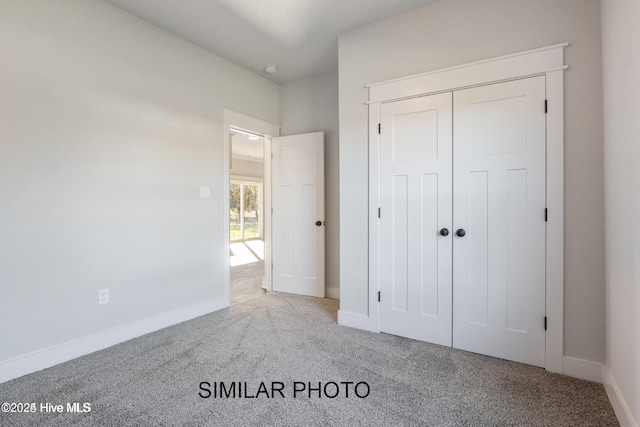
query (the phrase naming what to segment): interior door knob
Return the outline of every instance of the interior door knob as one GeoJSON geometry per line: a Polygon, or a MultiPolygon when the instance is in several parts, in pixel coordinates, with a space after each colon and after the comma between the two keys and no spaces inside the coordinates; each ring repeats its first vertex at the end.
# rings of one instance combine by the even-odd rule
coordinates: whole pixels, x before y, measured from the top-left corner
{"type": "Polygon", "coordinates": [[[466,233],[464,229],[459,229],[456,231],[456,235],[459,237],[463,237],[467,234],[466,233]]]}
{"type": "Polygon", "coordinates": [[[321,226],[322,224],[322,222],[318,220],[318,221],[315,222],[316,227],[317,226],[321,226]]]}
{"type": "Polygon", "coordinates": [[[443,228],[440,230],[440,234],[443,236],[448,236],[449,234],[449,230],[447,228],[443,228]]]}

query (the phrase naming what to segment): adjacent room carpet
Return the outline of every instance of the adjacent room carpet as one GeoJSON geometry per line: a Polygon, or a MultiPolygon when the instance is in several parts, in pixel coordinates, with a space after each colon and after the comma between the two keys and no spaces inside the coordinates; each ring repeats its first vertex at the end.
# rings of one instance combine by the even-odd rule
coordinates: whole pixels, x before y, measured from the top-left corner
{"type": "MultiPolygon", "coordinates": [[[[336,425],[393,426],[416,425],[451,426],[606,426],[618,425],[602,385],[549,373],[542,369],[389,335],[371,333],[340,326],[336,324],[337,301],[280,294],[269,294],[228,308],[0,385],[0,402],[28,402],[62,404],[87,401],[92,407],[90,413],[0,414],[0,426],[54,426],[93,425],[116,426],[179,425],[336,425]],[[255,398],[213,398],[213,384],[222,381],[227,387],[232,382],[247,382],[247,395],[255,395],[263,381],[271,393],[272,381],[277,387],[282,383],[284,397],[266,397],[264,393],[255,398]],[[341,387],[336,398],[304,392],[292,397],[295,382],[313,386],[334,382],[341,387]],[[354,384],[367,382],[369,389],[368,397],[360,398],[354,394],[354,384]],[[198,387],[201,382],[210,382],[211,398],[201,398],[198,393],[208,394],[198,387]],[[340,382],[352,382],[348,399],[340,382]]],[[[329,383],[327,395],[333,395],[338,390],[329,383]]],[[[364,396],[366,389],[361,384],[358,392],[364,396]]]]}
{"type": "Polygon", "coordinates": [[[264,272],[264,260],[230,267],[230,303],[233,305],[244,302],[257,297],[263,296],[267,293],[262,287],[264,272]]]}

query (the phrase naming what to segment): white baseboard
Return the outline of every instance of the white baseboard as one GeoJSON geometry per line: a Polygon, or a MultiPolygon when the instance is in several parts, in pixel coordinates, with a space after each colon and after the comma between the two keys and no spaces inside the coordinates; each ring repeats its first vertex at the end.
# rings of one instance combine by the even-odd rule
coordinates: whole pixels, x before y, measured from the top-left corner
{"type": "Polygon", "coordinates": [[[338,312],[338,324],[341,325],[373,332],[379,332],[369,316],[347,312],[340,310],[338,312]]]}
{"type": "Polygon", "coordinates": [[[73,359],[167,327],[216,311],[229,306],[228,298],[216,298],[154,316],[125,325],[91,335],[0,362],[0,383],[68,361],[73,359]]]}
{"type": "Polygon", "coordinates": [[[326,289],[326,298],[339,300],[340,298],[340,288],[338,287],[329,287],[327,288],[326,289]]]}
{"type": "Polygon", "coordinates": [[[620,425],[623,427],[639,427],[639,420],[635,420],[631,411],[619,388],[607,366],[604,366],[602,371],[603,381],[605,389],[620,425]]]}
{"type": "Polygon", "coordinates": [[[563,359],[562,373],[565,375],[589,381],[600,383],[603,381],[602,372],[603,367],[602,363],[584,360],[565,356],[563,359]]]}

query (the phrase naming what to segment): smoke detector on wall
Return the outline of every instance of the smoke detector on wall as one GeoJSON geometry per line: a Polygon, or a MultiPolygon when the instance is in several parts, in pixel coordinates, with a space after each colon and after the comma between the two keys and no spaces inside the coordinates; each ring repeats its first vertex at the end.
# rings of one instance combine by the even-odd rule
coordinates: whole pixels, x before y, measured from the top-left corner
{"type": "Polygon", "coordinates": [[[271,65],[271,64],[265,66],[264,71],[269,74],[274,74],[278,71],[278,67],[275,65],[271,65]]]}

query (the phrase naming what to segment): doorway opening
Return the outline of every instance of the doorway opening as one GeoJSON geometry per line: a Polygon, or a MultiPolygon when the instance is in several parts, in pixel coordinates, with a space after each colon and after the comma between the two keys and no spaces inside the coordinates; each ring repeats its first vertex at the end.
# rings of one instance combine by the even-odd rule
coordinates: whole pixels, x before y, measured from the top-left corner
{"type": "Polygon", "coordinates": [[[264,165],[265,137],[253,132],[233,127],[229,128],[230,149],[229,190],[229,255],[230,277],[230,301],[232,305],[262,296],[267,292],[264,281],[265,273],[265,258],[264,183],[264,165]]]}
{"type": "Polygon", "coordinates": [[[272,290],[272,237],[271,166],[272,138],[278,136],[280,132],[279,126],[224,108],[223,183],[225,194],[223,202],[223,233],[227,236],[225,240],[223,280],[223,294],[229,305],[257,297],[272,290]],[[244,184],[243,197],[237,199],[235,213],[231,206],[232,184],[244,184]],[[245,194],[258,200],[248,200],[247,209],[239,207],[240,200],[245,205],[245,194]],[[242,266],[254,267],[252,271],[241,274],[242,266]],[[233,242],[231,238],[232,221],[236,222],[233,242]],[[243,226],[236,225],[240,220],[244,222],[243,226]],[[249,185],[258,185],[257,189],[249,185]],[[243,292],[244,287],[248,292],[243,292]]]}

